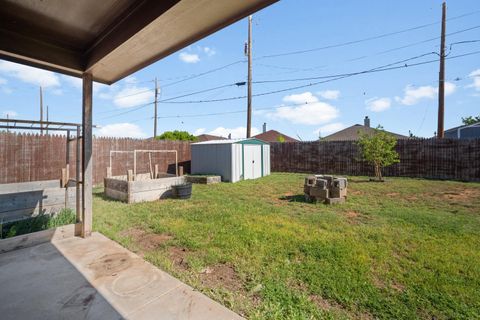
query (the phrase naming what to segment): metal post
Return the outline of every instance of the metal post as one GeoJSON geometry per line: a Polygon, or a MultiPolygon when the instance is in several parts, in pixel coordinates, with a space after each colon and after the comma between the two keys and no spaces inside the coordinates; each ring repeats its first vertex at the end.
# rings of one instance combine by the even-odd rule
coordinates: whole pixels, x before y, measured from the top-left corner
{"type": "Polygon", "coordinates": [[[81,170],[81,156],[80,158],[81,150],[81,130],[80,126],[77,126],[76,135],[77,135],[76,140],[76,222],[82,222],[82,215],[81,196],[82,196],[80,187],[81,181],[81,176],[80,178],[81,170]]]}

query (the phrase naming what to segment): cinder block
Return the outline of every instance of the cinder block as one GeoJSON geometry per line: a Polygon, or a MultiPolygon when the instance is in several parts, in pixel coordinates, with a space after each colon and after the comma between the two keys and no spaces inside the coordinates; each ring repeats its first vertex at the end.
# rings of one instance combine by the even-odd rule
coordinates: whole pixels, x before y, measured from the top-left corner
{"type": "Polygon", "coordinates": [[[347,193],[347,189],[341,189],[336,187],[332,187],[330,190],[330,196],[331,198],[335,198],[346,197],[347,193]]]}
{"type": "Polygon", "coordinates": [[[305,177],[305,185],[310,186],[314,186],[316,182],[316,177],[312,175],[305,177]]]}
{"type": "Polygon", "coordinates": [[[325,202],[325,204],[331,205],[332,204],[341,204],[345,203],[345,198],[343,197],[341,198],[327,198],[325,202]]]}
{"type": "Polygon", "coordinates": [[[304,185],[304,192],[305,194],[309,194],[310,193],[310,189],[312,187],[308,185],[304,185]]]}
{"type": "Polygon", "coordinates": [[[343,189],[347,188],[347,179],[345,178],[334,178],[333,183],[333,187],[337,187],[338,188],[343,189]]]}
{"type": "Polygon", "coordinates": [[[311,193],[309,193],[311,197],[314,197],[320,200],[324,200],[329,197],[329,193],[328,189],[324,189],[317,187],[311,187],[310,192],[311,193]]]}
{"type": "Polygon", "coordinates": [[[316,185],[314,186],[318,187],[316,188],[327,189],[328,184],[327,180],[323,179],[321,179],[317,178],[316,183],[316,185]]]}

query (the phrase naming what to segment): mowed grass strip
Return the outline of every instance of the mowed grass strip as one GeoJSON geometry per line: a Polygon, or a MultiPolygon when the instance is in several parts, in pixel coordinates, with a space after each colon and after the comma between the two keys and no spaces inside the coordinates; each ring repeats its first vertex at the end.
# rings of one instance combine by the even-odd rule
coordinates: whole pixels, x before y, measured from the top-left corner
{"type": "Polygon", "coordinates": [[[194,185],[192,200],[167,200],[129,205],[104,198],[101,189],[97,189],[94,201],[94,228],[233,310],[251,319],[480,319],[480,184],[397,178],[389,178],[386,183],[370,183],[360,177],[350,177],[347,204],[334,206],[305,203],[302,196],[304,174],[276,174],[260,179],[230,184],[194,185]]]}

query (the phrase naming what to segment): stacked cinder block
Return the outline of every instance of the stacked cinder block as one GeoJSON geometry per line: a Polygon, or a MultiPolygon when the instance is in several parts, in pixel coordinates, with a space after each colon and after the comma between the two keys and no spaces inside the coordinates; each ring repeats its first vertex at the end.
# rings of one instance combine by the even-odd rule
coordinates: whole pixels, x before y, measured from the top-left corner
{"type": "Polygon", "coordinates": [[[347,194],[347,179],[342,177],[336,177],[329,175],[310,175],[305,178],[304,190],[305,198],[309,202],[323,202],[327,204],[341,203],[345,202],[347,194]]]}

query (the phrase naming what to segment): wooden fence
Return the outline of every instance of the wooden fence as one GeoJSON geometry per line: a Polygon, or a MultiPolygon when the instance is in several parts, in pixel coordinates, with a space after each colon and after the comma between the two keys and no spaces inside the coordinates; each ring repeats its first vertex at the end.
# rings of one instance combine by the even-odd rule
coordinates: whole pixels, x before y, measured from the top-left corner
{"type": "MultiPolygon", "coordinates": [[[[480,181],[480,139],[470,140],[442,139],[410,139],[398,141],[396,149],[400,157],[400,163],[384,168],[384,176],[396,176],[459,180],[466,181],[480,181]]],[[[374,174],[372,166],[360,159],[359,150],[355,141],[319,141],[315,142],[271,143],[271,170],[279,172],[324,173],[352,175],[361,175],[370,176],[374,174]]]]}
{"type": "MultiPolygon", "coordinates": [[[[0,132],[0,184],[34,181],[61,179],[61,169],[65,168],[67,156],[67,145],[66,136],[0,132]]],[[[136,149],[169,150],[177,150],[179,165],[184,167],[184,172],[190,172],[190,146],[189,142],[109,138],[95,138],[93,142],[93,184],[102,183],[110,160],[110,150],[125,150],[132,151],[136,149]]],[[[175,155],[171,153],[152,153],[150,157],[145,153],[137,154],[137,173],[145,173],[150,171],[150,163],[159,165],[160,172],[175,173],[175,155]]],[[[128,169],[133,169],[133,154],[113,154],[112,171],[113,175],[125,175],[128,169]]],[[[76,140],[69,142],[69,149],[70,177],[75,178],[76,140]]]]}
{"type": "MultiPolygon", "coordinates": [[[[385,176],[398,176],[471,181],[480,181],[480,139],[472,140],[430,139],[410,139],[398,141],[396,149],[400,156],[401,162],[384,169],[385,176]]],[[[59,179],[66,162],[66,137],[54,135],[22,134],[0,132],[0,183],[10,183],[59,179]]],[[[319,141],[315,142],[271,143],[271,172],[327,173],[353,175],[373,175],[373,168],[360,159],[359,151],[355,141],[319,141]]],[[[110,150],[128,150],[132,151],[136,149],[177,150],[179,165],[184,167],[186,173],[190,171],[190,144],[186,142],[107,138],[95,138],[93,146],[93,178],[94,184],[102,183],[109,163],[110,150]]],[[[137,154],[137,173],[148,173],[151,165],[158,164],[161,172],[175,173],[175,154],[151,154],[151,162],[148,154],[137,154]]],[[[133,169],[133,154],[113,154],[112,175],[124,175],[128,169],[133,169]]],[[[75,177],[76,141],[71,141],[70,146],[70,177],[75,177]]]]}

